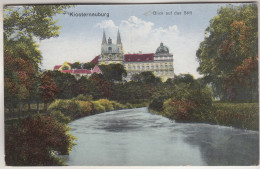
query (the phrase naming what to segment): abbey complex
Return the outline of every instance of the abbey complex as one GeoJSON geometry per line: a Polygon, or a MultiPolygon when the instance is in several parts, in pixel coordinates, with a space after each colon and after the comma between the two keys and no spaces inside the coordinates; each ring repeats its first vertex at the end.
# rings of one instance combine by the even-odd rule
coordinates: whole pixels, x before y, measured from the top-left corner
{"type": "MultiPolygon", "coordinates": [[[[111,38],[106,39],[106,34],[104,31],[103,34],[101,49],[101,54],[95,57],[91,62],[96,64],[93,70],[84,69],[72,70],[71,68],[64,70],[61,68],[65,65],[57,65],[53,68],[56,70],[61,70],[59,71],[80,75],[90,75],[93,73],[102,73],[102,70],[98,69],[98,65],[106,64],[104,65],[112,64],[122,64],[125,68],[127,72],[127,77],[124,79],[128,81],[131,80],[132,75],[140,73],[140,72],[149,71],[153,72],[156,76],[161,78],[164,81],[169,78],[174,78],[173,55],[169,52],[169,48],[162,43],[161,42],[158,48],[157,48],[155,53],[148,53],[126,54],[124,52],[123,45],[121,39],[120,32],[118,31],[116,43],[113,43],[111,38]]],[[[70,63],[65,63],[70,66],[70,63]]]]}

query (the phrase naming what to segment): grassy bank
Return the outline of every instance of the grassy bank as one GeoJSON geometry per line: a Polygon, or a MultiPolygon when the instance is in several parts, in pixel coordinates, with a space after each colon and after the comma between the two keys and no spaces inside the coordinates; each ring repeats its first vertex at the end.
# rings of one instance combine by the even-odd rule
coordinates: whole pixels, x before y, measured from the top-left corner
{"type": "Polygon", "coordinates": [[[213,120],[216,124],[228,126],[231,126],[245,129],[254,130],[259,130],[259,104],[257,103],[214,103],[213,106],[213,110],[211,115],[213,120]]]}
{"type": "MultiPolygon", "coordinates": [[[[150,111],[156,114],[159,114],[169,118],[177,121],[178,122],[198,122],[205,123],[222,125],[226,126],[230,126],[244,129],[253,130],[259,130],[259,104],[257,103],[215,103],[213,102],[212,108],[209,110],[200,114],[202,114],[201,116],[197,116],[197,118],[192,120],[181,120],[175,119],[173,114],[176,114],[176,112],[172,112],[177,109],[169,108],[170,104],[164,104],[163,109],[162,111],[158,111],[150,108],[150,111]]],[[[188,112],[192,114],[194,112],[188,112]]]]}

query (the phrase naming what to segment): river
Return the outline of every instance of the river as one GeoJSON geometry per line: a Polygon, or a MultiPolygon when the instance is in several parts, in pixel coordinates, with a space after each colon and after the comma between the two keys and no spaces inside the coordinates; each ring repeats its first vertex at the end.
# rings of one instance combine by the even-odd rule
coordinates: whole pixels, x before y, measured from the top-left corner
{"type": "Polygon", "coordinates": [[[71,130],[71,134],[77,137],[76,144],[73,148],[68,158],[67,164],[71,166],[155,166],[204,165],[214,166],[217,165],[257,165],[259,160],[259,132],[255,131],[237,129],[229,127],[214,125],[194,123],[177,123],[164,117],[150,113],[146,108],[132,109],[113,111],[86,117],[74,121],[70,123],[71,130]]]}

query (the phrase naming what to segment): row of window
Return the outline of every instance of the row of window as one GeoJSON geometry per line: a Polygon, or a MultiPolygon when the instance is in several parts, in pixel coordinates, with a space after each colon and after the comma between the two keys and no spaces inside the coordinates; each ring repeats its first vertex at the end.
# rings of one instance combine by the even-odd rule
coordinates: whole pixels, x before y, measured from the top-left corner
{"type": "Polygon", "coordinates": [[[154,60],[168,60],[173,59],[173,57],[154,57],[154,60]]]}
{"type": "Polygon", "coordinates": [[[158,69],[156,70],[161,69],[173,69],[173,65],[159,65],[153,66],[155,65],[150,66],[146,65],[148,66],[141,65],[143,66],[137,65],[137,66],[135,65],[131,66],[130,64],[129,66],[125,68],[128,70],[151,70],[158,69]]]}
{"type": "MultiPolygon", "coordinates": [[[[174,71],[172,69],[171,71],[167,70],[165,71],[156,71],[152,72],[157,76],[164,75],[174,75],[174,71]]],[[[130,71],[128,74],[128,75],[132,75],[136,73],[136,72],[131,73],[130,71]]]]}

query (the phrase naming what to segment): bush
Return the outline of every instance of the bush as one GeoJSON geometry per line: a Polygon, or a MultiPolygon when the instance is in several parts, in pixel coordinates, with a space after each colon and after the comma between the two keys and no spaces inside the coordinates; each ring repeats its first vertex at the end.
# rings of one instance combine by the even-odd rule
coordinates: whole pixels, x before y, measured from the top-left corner
{"type": "Polygon", "coordinates": [[[66,116],[70,117],[72,120],[85,116],[92,114],[92,110],[93,110],[91,102],[75,100],[56,100],[48,107],[48,111],[51,112],[55,111],[59,111],[66,116]]]}
{"type": "Polygon", "coordinates": [[[163,104],[165,100],[164,97],[158,97],[154,99],[153,99],[149,106],[149,109],[152,109],[156,111],[163,111],[163,104]]]}
{"type": "Polygon", "coordinates": [[[43,116],[39,116],[29,117],[21,121],[21,123],[11,126],[6,129],[5,135],[5,139],[6,147],[5,145],[6,159],[6,164],[13,166],[39,166],[60,165],[64,165],[61,160],[56,157],[52,155],[52,152],[57,152],[62,155],[69,154],[71,149],[74,144],[73,141],[75,138],[69,134],[68,135],[69,128],[64,124],[59,123],[58,121],[51,117],[43,116]]]}
{"type": "Polygon", "coordinates": [[[259,130],[259,104],[257,103],[214,103],[214,107],[213,114],[215,121],[217,124],[231,126],[248,129],[255,130],[259,130]]]}
{"type": "Polygon", "coordinates": [[[50,116],[54,118],[61,123],[62,123],[66,124],[71,122],[71,118],[69,116],[65,116],[62,112],[61,114],[61,111],[57,110],[55,110],[51,112],[50,115],[50,116]]]}
{"type": "Polygon", "coordinates": [[[101,104],[99,101],[92,101],[93,107],[93,112],[95,113],[99,113],[107,111],[106,110],[104,106],[102,105],[101,104]]]}
{"type": "Polygon", "coordinates": [[[98,100],[101,104],[102,105],[104,106],[106,111],[110,111],[114,110],[114,108],[112,102],[107,99],[100,99],[98,100]]]}
{"type": "Polygon", "coordinates": [[[114,110],[119,110],[124,109],[127,107],[115,101],[111,101],[112,104],[114,108],[114,110]]]}
{"type": "Polygon", "coordinates": [[[93,96],[89,95],[85,95],[82,94],[78,95],[78,96],[73,98],[72,100],[76,100],[85,101],[89,101],[89,102],[93,100],[93,96]]]}
{"type": "Polygon", "coordinates": [[[207,88],[183,88],[176,92],[176,93],[174,97],[165,101],[163,105],[163,115],[176,120],[178,121],[187,122],[193,121],[197,122],[210,121],[211,116],[212,102],[212,96],[210,90],[207,88]]]}

